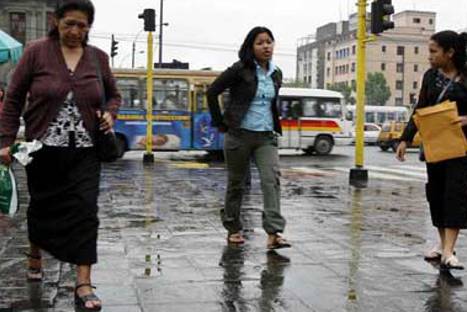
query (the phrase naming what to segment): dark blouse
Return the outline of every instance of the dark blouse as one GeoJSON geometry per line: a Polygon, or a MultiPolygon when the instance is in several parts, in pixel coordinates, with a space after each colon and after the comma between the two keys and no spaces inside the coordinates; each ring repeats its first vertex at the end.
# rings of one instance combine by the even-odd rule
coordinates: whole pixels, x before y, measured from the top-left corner
{"type": "MultiPolygon", "coordinates": [[[[449,79],[436,69],[429,69],[424,75],[418,101],[410,118],[409,122],[402,135],[400,140],[410,142],[412,141],[417,131],[417,128],[413,120],[413,114],[416,109],[436,105],[438,98],[445,86],[449,83],[449,79]]],[[[452,83],[441,100],[440,102],[446,100],[455,101],[457,105],[459,114],[460,116],[467,115],[467,82],[466,77],[462,76],[460,80],[452,83]]],[[[467,137],[467,130],[464,126],[464,133],[467,137]]]]}
{"type": "Polygon", "coordinates": [[[96,111],[100,108],[102,91],[99,85],[96,69],[94,55],[96,55],[101,68],[105,90],[105,96],[107,100],[107,108],[115,118],[121,99],[108,63],[108,56],[100,49],[87,45],[73,75],[70,76],[58,41],[50,38],[44,38],[29,44],[16,68],[9,86],[3,110],[0,116],[0,148],[13,144],[19,127],[19,118],[22,113],[25,121],[25,136],[27,140],[40,139],[45,133],[50,123],[58,114],[69,92],[73,92],[75,103],[83,119],[84,127],[93,136],[97,125],[96,111]],[[26,98],[28,103],[25,108],[26,98]]]}

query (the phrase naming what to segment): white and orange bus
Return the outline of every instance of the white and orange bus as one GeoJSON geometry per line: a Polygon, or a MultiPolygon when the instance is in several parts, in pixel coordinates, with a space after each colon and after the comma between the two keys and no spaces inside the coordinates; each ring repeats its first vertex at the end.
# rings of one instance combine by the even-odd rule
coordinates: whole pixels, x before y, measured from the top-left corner
{"type": "Polygon", "coordinates": [[[338,92],[334,91],[319,89],[295,88],[287,88],[285,87],[280,89],[279,98],[279,107],[281,115],[281,122],[283,130],[283,135],[280,140],[280,148],[300,149],[309,154],[314,153],[321,155],[329,154],[332,150],[334,145],[348,145],[352,142],[351,121],[345,119],[346,113],[346,108],[342,94],[338,92]]]}

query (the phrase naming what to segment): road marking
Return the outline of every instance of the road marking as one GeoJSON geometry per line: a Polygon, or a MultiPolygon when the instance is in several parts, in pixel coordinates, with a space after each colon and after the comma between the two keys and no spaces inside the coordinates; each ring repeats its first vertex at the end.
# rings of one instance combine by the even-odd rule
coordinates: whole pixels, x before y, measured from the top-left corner
{"type": "Polygon", "coordinates": [[[177,168],[184,169],[204,169],[209,168],[209,165],[205,163],[191,162],[181,162],[173,163],[175,162],[170,162],[170,165],[177,168]]]}
{"type": "MultiPolygon", "coordinates": [[[[380,179],[388,180],[405,181],[412,181],[423,182],[426,181],[418,178],[404,177],[400,175],[383,173],[377,172],[379,170],[372,169],[374,170],[368,170],[369,178],[380,179]]],[[[351,168],[337,167],[332,168],[337,171],[349,173],[350,169],[351,168]]],[[[374,168],[384,169],[386,168],[375,167],[374,168]]]]}
{"type": "Polygon", "coordinates": [[[333,173],[328,170],[324,170],[315,168],[307,167],[292,167],[288,170],[291,171],[302,173],[314,175],[327,175],[325,176],[333,175],[333,173]]]}
{"type": "Polygon", "coordinates": [[[401,165],[397,166],[394,166],[398,168],[410,170],[422,172],[426,173],[426,167],[421,167],[406,165],[401,165]]]}
{"type": "Polygon", "coordinates": [[[417,177],[421,178],[425,178],[426,176],[426,174],[417,172],[413,172],[406,170],[397,169],[393,169],[389,167],[367,166],[366,168],[371,170],[380,171],[378,172],[392,173],[401,175],[417,177]]]}

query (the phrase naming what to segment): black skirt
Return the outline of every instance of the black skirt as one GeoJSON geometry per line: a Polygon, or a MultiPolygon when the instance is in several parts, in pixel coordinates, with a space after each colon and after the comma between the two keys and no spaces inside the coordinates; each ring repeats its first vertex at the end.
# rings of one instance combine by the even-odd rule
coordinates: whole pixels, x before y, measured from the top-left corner
{"type": "Polygon", "coordinates": [[[40,150],[32,155],[34,159],[26,168],[30,200],[29,208],[27,213],[28,221],[28,232],[30,242],[51,254],[59,260],[79,265],[90,265],[97,262],[97,233],[99,224],[97,200],[99,191],[100,163],[96,156],[95,148],[83,148],[53,147],[45,146],[40,150]]]}
{"type": "Polygon", "coordinates": [[[440,228],[456,228],[463,229],[467,228],[467,156],[461,158],[453,159],[431,164],[427,163],[428,182],[426,185],[426,193],[430,208],[433,225],[440,228]]]}

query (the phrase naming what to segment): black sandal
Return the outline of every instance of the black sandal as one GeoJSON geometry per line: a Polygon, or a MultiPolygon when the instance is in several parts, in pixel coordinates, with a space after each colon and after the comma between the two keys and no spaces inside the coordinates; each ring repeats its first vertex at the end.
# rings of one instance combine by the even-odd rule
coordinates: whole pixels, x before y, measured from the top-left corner
{"type": "Polygon", "coordinates": [[[82,287],[88,286],[94,289],[96,289],[96,287],[95,287],[89,283],[82,283],[84,284],[80,284],[75,287],[74,295],[75,299],[75,306],[81,311],[99,311],[103,308],[102,307],[101,305],[102,303],[100,299],[96,296],[94,292],[92,292],[89,294],[81,296],[79,296],[77,290],[82,287]],[[90,301],[99,301],[101,304],[100,305],[96,305],[93,307],[86,307],[86,303],[90,301]]]}
{"type": "MultiPolygon", "coordinates": [[[[27,272],[27,280],[31,282],[38,282],[42,281],[43,277],[42,265],[40,268],[35,268],[28,265],[27,272]]],[[[27,253],[24,254],[29,258],[27,259],[42,260],[42,257],[39,255],[34,255],[27,253]]]]}

